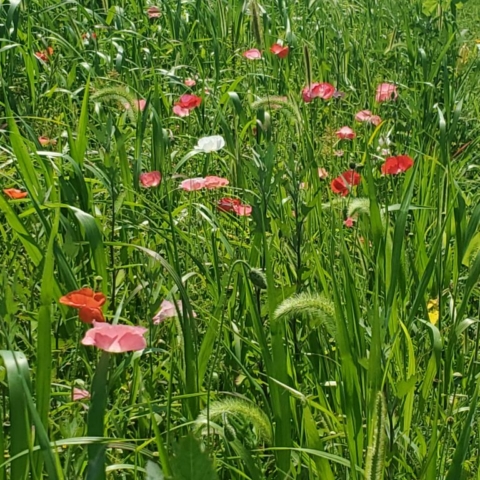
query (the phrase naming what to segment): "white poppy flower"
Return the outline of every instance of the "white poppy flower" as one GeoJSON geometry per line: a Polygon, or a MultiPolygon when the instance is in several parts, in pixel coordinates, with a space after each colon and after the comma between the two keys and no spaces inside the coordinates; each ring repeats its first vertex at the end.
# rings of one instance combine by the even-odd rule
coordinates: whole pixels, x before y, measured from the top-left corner
{"type": "Polygon", "coordinates": [[[225,145],[225,141],[223,137],[219,135],[212,135],[214,136],[204,137],[199,139],[197,144],[194,149],[207,153],[218,151],[222,149],[225,145]]]}

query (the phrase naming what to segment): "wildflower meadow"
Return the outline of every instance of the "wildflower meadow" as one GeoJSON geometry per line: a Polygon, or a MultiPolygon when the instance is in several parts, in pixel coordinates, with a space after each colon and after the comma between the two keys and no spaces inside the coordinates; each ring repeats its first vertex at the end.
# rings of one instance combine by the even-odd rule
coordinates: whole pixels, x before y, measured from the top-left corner
{"type": "Polygon", "coordinates": [[[0,0],[0,480],[266,480],[480,480],[480,155],[480,0],[0,0]]]}

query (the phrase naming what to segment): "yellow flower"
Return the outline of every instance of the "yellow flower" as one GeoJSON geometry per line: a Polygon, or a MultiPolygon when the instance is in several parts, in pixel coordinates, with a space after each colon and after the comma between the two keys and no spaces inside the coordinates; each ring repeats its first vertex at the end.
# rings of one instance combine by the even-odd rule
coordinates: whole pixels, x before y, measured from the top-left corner
{"type": "Polygon", "coordinates": [[[439,303],[438,299],[430,299],[427,303],[428,317],[430,322],[434,325],[436,325],[439,319],[439,303]]]}

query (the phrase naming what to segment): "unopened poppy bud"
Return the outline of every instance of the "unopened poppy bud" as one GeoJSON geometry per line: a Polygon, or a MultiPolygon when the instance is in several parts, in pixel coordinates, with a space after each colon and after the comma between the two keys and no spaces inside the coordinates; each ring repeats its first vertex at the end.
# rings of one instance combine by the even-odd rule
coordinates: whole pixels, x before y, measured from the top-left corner
{"type": "Polygon", "coordinates": [[[267,282],[266,277],[263,271],[257,268],[252,268],[249,272],[249,277],[251,281],[257,288],[262,289],[267,289],[267,282]]]}
{"type": "Polygon", "coordinates": [[[356,168],[356,163],[354,162],[350,162],[349,167],[351,170],[355,170],[356,168]]]}
{"type": "Polygon", "coordinates": [[[296,152],[298,148],[296,143],[294,141],[292,144],[292,149],[295,153],[296,152]]]}

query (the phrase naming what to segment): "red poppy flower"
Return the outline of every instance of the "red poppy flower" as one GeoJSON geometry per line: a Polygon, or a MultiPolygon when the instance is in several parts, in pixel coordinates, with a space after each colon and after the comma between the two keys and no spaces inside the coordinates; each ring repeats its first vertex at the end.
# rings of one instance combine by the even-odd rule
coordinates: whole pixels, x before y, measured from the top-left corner
{"type": "Polygon", "coordinates": [[[340,139],[346,139],[350,140],[355,138],[356,136],[356,132],[355,134],[354,130],[347,126],[343,126],[336,132],[336,136],[340,139]]]}
{"type": "Polygon", "coordinates": [[[201,98],[193,94],[185,94],[180,97],[180,98],[178,102],[176,102],[176,105],[180,106],[180,107],[185,109],[192,110],[197,107],[201,105],[202,100],[201,98]]]}
{"type": "Polygon", "coordinates": [[[341,195],[342,196],[346,196],[350,191],[352,186],[355,186],[359,184],[361,180],[361,176],[353,170],[349,170],[332,180],[331,184],[331,188],[333,192],[341,195]]]}
{"type": "Polygon", "coordinates": [[[349,217],[342,223],[348,228],[352,228],[354,225],[355,219],[351,217],[349,217]]]}
{"type": "Polygon", "coordinates": [[[20,199],[24,198],[28,196],[28,193],[24,191],[18,189],[12,188],[8,188],[10,189],[4,189],[3,191],[5,195],[6,195],[11,199],[20,199]]]}
{"type": "Polygon", "coordinates": [[[94,321],[104,322],[105,320],[102,312],[100,308],[106,301],[106,297],[100,292],[95,292],[89,288],[82,288],[82,289],[71,292],[59,299],[59,303],[75,308],[79,309],[79,316],[80,320],[86,323],[91,323],[94,321]]]}
{"type": "Polygon", "coordinates": [[[254,48],[246,51],[242,54],[244,57],[250,60],[257,60],[262,58],[262,54],[261,53],[258,49],[254,48]]]}
{"type": "Polygon", "coordinates": [[[287,46],[283,46],[278,43],[276,43],[271,46],[270,51],[272,53],[279,57],[281,59],[286,58],[289,52],[289,47],[287,46]]]}
{"type": "Polygon", "coordinates": [[[221,199],[220,199],[217,204],[217,209],[224,212],[230,212],[228,213],[234,212],[234,207],[237,206],[241,205],[241,203],[239,199],[229,198],[230,197],[226,197],[221,199]]]}
{"type": "Polygon", "coordinates": [[[50,57],[52,56],[54,51],[52,47],[48,47],[46,50],[40,51],[35,53],[35,56],[39,59],[45,62],[48,62],[50,57]]]}
{"type": "Polygon", "coordinates": [[[151,187],[155,187],[159,185],[160,185],[161,179],[161,173],[158,171],[151,171],[153,172],[148,172],[140,174],[139,179],[142,186],[147,188],[151,187]]]}
{"type": "Polygon", "coordinates": [[[382,174],[387,175],[396,175],[404,172],[408,170],[413,166],[414,162],[410,156],[406,155],[400,155],[395,157],[388,157],[384,163],[381,168],[382,174]]]}

